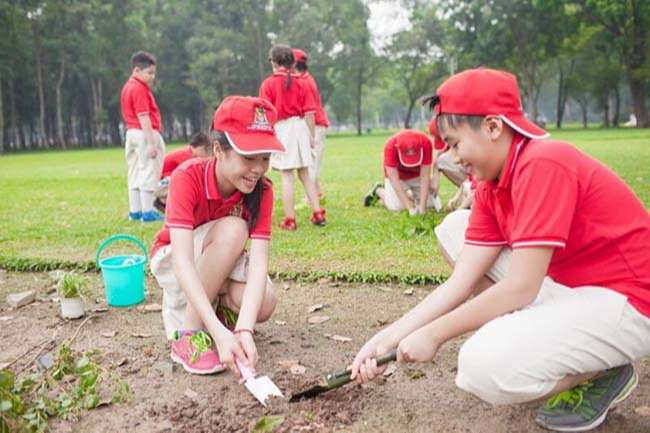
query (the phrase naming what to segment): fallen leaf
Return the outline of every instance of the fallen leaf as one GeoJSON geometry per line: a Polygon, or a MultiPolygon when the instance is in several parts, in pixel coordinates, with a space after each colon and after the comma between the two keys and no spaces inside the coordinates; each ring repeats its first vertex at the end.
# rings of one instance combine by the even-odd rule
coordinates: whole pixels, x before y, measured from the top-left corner
{"type": "Polygon", "coordinates": [[[311,324],[321,324],[331,319],[330,318],[329,316],[313,316],[308,318],[308,323],[311,324]]]}
{"type": "Polygon", "coordinates": [[[153,335],[150,334],[144,333],[132,333],[131,336],[137,338],[149,338],[153,335]]]}
{"type": "Polygon", "coordinates": [[[7,362],[5,363],[0,363],[0,370],[2,370],[9,366],[12,363],[7,362]]]}
{"type": "Polygon", "coordinates": [[[417,380],[426,377],[426,375],[423,371],[416,369],[410,368],[406,368],[405,370],[405,374],[412,380],[417,380]]]}
{"type": "Polygon", "coordinates": [[[386,320],[378,319],[376,322],[376,326],[383,326],[387,324],[388,322],[388,320],[386,320]]]}
{"type": "Polygon", "coordinates": [[[287,291],[290,289],[290,285],[287,283],[283,283],[283,288],[286,292],[287,291]]]}
{"type": "Polygon", "coordinates": [[[286,321],[276,320],[275,319],[275,324],[280,325],[278,326],[283,326],[287,324],[287,322],[286,321]]]}
{"type": "Polygon", "coordinates": [[[142,348],[142,352],[145,356],[150,357],[153,355],[153,349],[149,346],[145,346],[142,348]]]}
{"type": "Polygon", "coordinates": [[[122,358],[114,365],[118,367],[121,366],[122,366],[128,363],[128,359],[126,358],[122,358]]]}
{"type": "Polygon", "coordinates": [[[0,321],[4,322],[5,321],[9,321],[13,319],[15,317],[13,316],[0,316],[0,321]]]}
{"type": "Polygon", "coordinates": [[[641,416],[645,417],[649,417],[650,415],[650,406],[639,406],[634,409],[635,413],[641,416]]]}
{"type": "Polygon", "coordinates": [[[309,307],[308,309],[308,313],[313,313],[320,310],[324,308],[324,305],[319,303],[320,304],[315,304],[309,307]]]}
{"type": "Polygon", "coordinates": [[[386,369],[383,374],[384,377],[389,377],[393,375],[396,371],[397,369],[397,365],[393,363],[392,362],[386,369]]]}
{"type": "Polygon", "coordinates": [[[334,341],[346,343],[347,342],[351,342],[352,340],[351,338],[339,335],[334,335],[331,337],[334,341]]]}
{"type": "Polygon", "coordinates": [[[108,312],[108,307],[96,307],[93,311],[93,312],[98,313],[108,312]]]}
{"type": "Polygon", "coordinates": [[[317,280],[318,285],[319,284],[326,284],[330,282],[330,278],[328,277],[323,277],[317,280]]]}
{"type": "Polygon", "coordinates": [[[296,375],[301,375],[305,374],[306,370],[306,367],[302,365],[298,364],[291,367],[290,366],[290,370],[291,374],[296,375]]]}
{"type": "Polygon", "coordinates": [[[118,333],[115,331],[105,331],[107,332],[103,332],[100,334],[102,337],[109,338],[113,338],[118,333]]]}
{"type": "Polygon", "coordinates": [[[144,312],[158,312],[162,311],[162,307],[160,304],[154,303],[153,304],[149,304],[145,306],[144,307],[144,312]]]}
{"type": "Polygon", "coordinates": [[[284,359],[286,360],[281,360],[276,363],[282,367],[288,369],[296,365],[299,365],[299,360],[289,359],[284,359]]]}
{"type": "Polygon", "coordinates": [[[406,289],[403,293],[404,293],[404,295],[410,296],[414,294],[414,289],[412,288],[408,288],[410,289],[406,289]]]}
{"type": "Polygon", "coordinates": [[[190,399],[192,400],[196,400],[197,399],[199,394],[195,391],[189,388],[188,388],[184,391],[184,395],[190,399]]]}

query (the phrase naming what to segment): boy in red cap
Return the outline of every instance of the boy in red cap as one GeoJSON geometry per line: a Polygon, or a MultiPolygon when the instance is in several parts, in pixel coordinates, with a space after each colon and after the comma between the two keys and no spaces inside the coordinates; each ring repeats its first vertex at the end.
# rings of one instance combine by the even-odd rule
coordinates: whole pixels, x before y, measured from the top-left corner
{"type": "Polygon", "coordinates": [[[187,147],[176,150],[167,154],[164,158],[162,172],[158,186],[154,194],[155,199],[153,204],[155,208],[164,213],[165,209],[170,179],[171,175],[176,168],[186,161],[193,158],[209,158],[212,154],[212,144],[208,136],[205,133],[199,132],[192,136],[190,144],[187,147]]]}
{"type": "Polygon", "coordinates": [[[384,147],[384,184],[377,183],[364,198],[364,206],[369,206],[379,199],[388,210],[395,211],[408,210],[410,215],[422,214],[426,213],[427,208],[434,207],[437,212],[441,209],[440,199],[437,195],[438,183],[437,171],[432,178],[431,168],[434,163],[433,146],[430,139],[424,133],[414,130],[402,130],[389,138],[384,147]]]}
{"type": "Polygon", "coordinates": [[[132,56],[131,62],[133,67],[131,76],[122,88],[120,101],[123,120],[126,126],[125,155],[128,169],[129,219],[145,222],[160,221],[164,218],[153,209],[154,193],[158,186],[165,149],[165,143],[160,133],[161,129],[161,118],[159,110],[150,88],[154,82],[156,73],[156,58],[151,54],[140,50],[132,56]]]}
{"type": "Polygon", "coordinates": [[[313,147],[314,158],[312,164],[309,168],[309,174],[316,187],[319,197],[322,198],[322,192],[320,186],[320,174],[325,144],[326,131],[329,125],[327,114],[321,102],[321,98],[317,83],[313,76],[309,72],[307,63],[309,58],[304,50],[292,48],[295,60],[294,69],[305,82],[313,97],[316,104],[316,109],[314,117],[315,126],[314,131],[314,149],[313,147]]]}
{"type": "Polygon", "coordinates": [[[650,215],[628,186],[608,168],[568,143],[544,139],[548,134],[524,117],[515,76],[506,72],[482,68],[464,71],[446,80],[432,99],[438,130],[458,161],[479,181],[472,211],[451,212],[435,230],[443,253],[455,267],[450,278],[401,319],[378,333],[360,350],[353,364],[353,377],[362,382],[372,379],[382,370],[376,367],[376,357],[396,347],[399,362],[430,361],[445,341],[474,330],[459,352],[456,385],[493,404],[521,403],[550,398],[537,412],[536,421],[545,428],[560,431],[586,431],[602,424],[609,410],[630,395],[638,380],[631,363],[650,354],[650,215]]]}
{"type": "Polygon", "coordinates": [[[274,310],[277,300],[268,275],[268,265],[273,204],[272,182],[264,176],[269,167],[270,154],[286,151],[276,137],[273,126],[276,120],[276,111],[268,101],[255,97],[228,96],[214,113],[212,128],[214,157],[209,159],[194,159],[183,164],[173,172],[170,184],[165,225],[155,238],[151,253],[151,270],[163,292],[163,319],[166,333],[171,339],[171,358],[189,372],[196,374],[211,374],[230,368],[239,376],[238,362],[254,369],[259,357],[253,337],[255,323],[267,320],[274,310]],[[250,237],[250,251],[246,253],[245,246],[250,237]]]}

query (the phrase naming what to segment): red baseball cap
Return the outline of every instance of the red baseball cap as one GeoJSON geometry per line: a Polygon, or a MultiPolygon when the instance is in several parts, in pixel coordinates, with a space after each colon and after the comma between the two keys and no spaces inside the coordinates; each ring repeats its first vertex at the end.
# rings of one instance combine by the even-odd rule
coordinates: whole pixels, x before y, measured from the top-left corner
{"type": "Polygon", "coordinates": [[[292,49],[295,61],[296,62],[307,63],[308,58],[307,54],[303,50],[295,48],[292,49]]]}
{"type": "Polygon", "coordinates": [[[400,140],[399,137],[395,143],[395,147],[398,152],[398,157],[402,165],[406,167],[416,167],[422,164],[424,153],[422,142],[418,140],[400,140]]]}
{"type": "Polygon", "coordinates": [[[516,77],[512,74],[505,71],[483,68],[476,68],[463,71],[448,78],[437,90],[438,103],[435,108],[435,114],[486,115],[497,115],[512,128],[518,132],[530,138],[544,138],[550,136],[547,132],[526,118],[524,114],[516,77]]]}
{"type": "Polygon", "coordinates": [[[447,146],[440,136],[437,130],[436,121],[437,116],[434,116],[431,120],[429,124],[429,134],[433,137],[434,141],[434,148],[437,150],[444,150],[447,146]]]}
{"type": "Polygon", "coordinates": [[[262,98],[243,96],[228,96],[222,102],[215,112],[213,118],[212,129],[224,131],[231,145],[236,152],[243,155],[277,152],[284,153],[286,149],[277,138],[273,127],[277,118],[276,110],[270,102],[262,98]]]}

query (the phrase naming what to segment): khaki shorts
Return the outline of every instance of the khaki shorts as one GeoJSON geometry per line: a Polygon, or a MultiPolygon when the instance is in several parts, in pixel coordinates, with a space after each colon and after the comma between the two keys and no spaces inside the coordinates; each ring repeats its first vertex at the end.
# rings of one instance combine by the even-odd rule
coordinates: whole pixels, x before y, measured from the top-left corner
{"type": "Polygon", "coordinates": [[[310,138],[309,129],[305,120],[302,118],[295,116],[277,122],[274,126],[278,140],[283,144],[286,149],[285,153],[276,152],[271,154],[270,164],[273,169],[280,170],[287,170],[307,167],[311,166],[313,161],[312,150],[310,144],[310,138]]]}
{"type": "Polygon", "coordinates": [[[465,179],[467,178],[467,174],[461,165],[454,162],[454,159],[450,151],[446,151],[437,155],[436,162],[436,168],[441,171],[449,173],[453,173],[454,176],[460,178],[465,179]]]}
{"type": "Polygon", "coordinates": [[[129,189],[136,189],[148,191],[153,191],[157,188],[162,170],[165,148],[164,140],[158,131],[153,132],[158,154],[156,158],[149,158],[147,154],[147,146],[145,142],[143,130],[134,129],[128,129],[126,133],[125,150],[125,154],[128,171],[127,183],[129,189]]]}
{"type": "MultiPolygon", "coordinates": [[[[405,209],[404,205],[402,204],[389,179],[385,177],[384,188],[385,192],[383,200],[385,206],[388,210],[395,211],[400,211],[405,209]]],[[[420,178],[419,177],[407,180],[399,180],[405,192],[411,190],[413,199],[416,205],[419,205],[420,189],[420,178]]],[[[428,209],[433,207],[438,212],[441,208],[441,203],[439,197],[430,189],[427,205],[428,209]]]]}
{"type": "MultiPolygon", "coordinates": [[[[173,270],[171,245],[166,245],[158,250],[153,257],[150,264],[151,270],[159,285],[163,290],[163,299],[162,312],[166,335],[169,339],[175,330],[181,329],[187,303],[187,299],[184,292],[180,286],[173,270]]],[[[226,285],[232,281],[244,283],[247,281],[248,267],[248,254],[244,251],[235,264],[226,285]]],[[[197,263],[201,256],[205,237],[216,221],[211,221],[195,229],[193,233],[194,247],[194,262],[197,263]]],[[[218,296],[213,307],[217,308],[218,296]]]]}
{"type": "MultiPolygon", "coordinates": [[[[640,313],[619,293],[603,287],[589,286],[570,288],[545,277],[535,302],[522,309],[497,318],[483,325],[463,345],[459,353],[456,382],[457,386],[492,404],[507,404],[527,402],[542,398],[551,392],[560,380],[569,375],[599,371],[633,362],[650,354],[650,319],[640,313]]],[[[456,261],[464,244],[464,236],[470,214],[470,210],[459,210],[449,214],[435,230],[439,243],[456,261]]],[[[505,247],[487,274],[493,281],[499,281],[506,277],[512,256],[512,250],[505,247]]]]}
{"type": "Polygon", "coordinates": [[[309,174],[313,182],[319,180],[325,144],[326,132],[327,128],[323,126],[315,126],[315,146],[313,150],[313,162],[309,169],[309,174]]]}

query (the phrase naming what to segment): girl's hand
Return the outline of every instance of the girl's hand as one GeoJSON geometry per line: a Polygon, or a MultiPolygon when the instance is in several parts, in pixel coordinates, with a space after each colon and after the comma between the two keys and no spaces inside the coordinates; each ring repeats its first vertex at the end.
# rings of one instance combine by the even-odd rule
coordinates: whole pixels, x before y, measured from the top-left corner
{"type": "Polygon", "coordinates": [[[356,356],[351,367],[351,379],[356,380],[358,384],[366,383],[383,373],[386,368],[386,366],[377,367],[376,358],[384,354],[389,352],[391,348],[382,344],[380,334],[377,334],[363,346],[356,356]]]}
{"type": "Polygon", "coordinates": [[[154,159],[157,157],[158,153],[156,146],[152,144],[151,144],[147,146],[147,155],[150,157],[148,158],[154,159]]]}
{"type": "Polygon", "coordinates": [[[418,208],[414,206],[412,208],[411,206],[408,210],[410,216],[414,216],[417,215],[418,211],[418,208]]]}
{"type": "Polygon", "coordinates": [[[255,372],[257,364],[258,364],[259,358],[255,343],[253,338],[253,334],[246,331],[236,333],[236,336],[246,356],[239,359],[246,363],[249,368],[255,372]]]}
{"type": "Polygon", "coordinates": [[[423,327],[410,334],[399,343],[397,351],[397,361],[401,363],[418,362],[428,362],[432,361],[440,345],[430,333],[427,327],[423,327]]]}
{"type": "Polygon", "coordinates": [[[246,355],[242,347],[238,338],[230,331],[226,330],[227,331],[214,340],[216,344],[221,363],[223,363],[233,372],[238,379],[241,377],[241,373],[233,360],[236,358],[242,360],[246,359],[246,355]]]}

